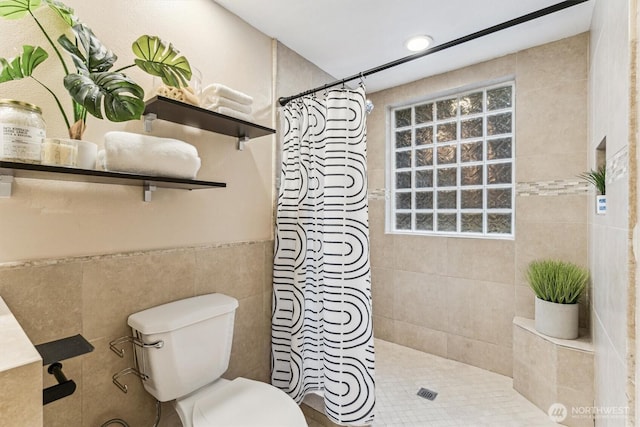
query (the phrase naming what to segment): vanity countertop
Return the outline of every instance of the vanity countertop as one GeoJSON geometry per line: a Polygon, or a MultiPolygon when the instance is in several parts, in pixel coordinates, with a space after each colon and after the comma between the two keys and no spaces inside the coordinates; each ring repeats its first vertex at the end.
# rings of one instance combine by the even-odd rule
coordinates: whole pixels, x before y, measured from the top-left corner
{"type": "Polygon", "coordinates": [[[36,349],[27,336],[22,328],[9,309],[4,301],[0,296],[0,347],[3,351],[0,351],[0,372],[6,371],[35,362],[41,361],[41,357],[36,349]]]}

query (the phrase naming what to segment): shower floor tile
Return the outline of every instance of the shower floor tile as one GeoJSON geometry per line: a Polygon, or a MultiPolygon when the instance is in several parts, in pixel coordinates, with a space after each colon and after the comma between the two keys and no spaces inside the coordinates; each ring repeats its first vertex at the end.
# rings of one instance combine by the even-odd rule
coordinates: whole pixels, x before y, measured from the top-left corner
{"type": "Polygon", "coordinates": [[[530,427],[557,426],[546,414],[514,390],[511,378],[468,365],[384,341],[376,339],[376,416],[373,426],[452,427],[456,426],[473,427],[530,427]],[[416,395],[421,386],[438,393],[433,402],[416,395]]]}

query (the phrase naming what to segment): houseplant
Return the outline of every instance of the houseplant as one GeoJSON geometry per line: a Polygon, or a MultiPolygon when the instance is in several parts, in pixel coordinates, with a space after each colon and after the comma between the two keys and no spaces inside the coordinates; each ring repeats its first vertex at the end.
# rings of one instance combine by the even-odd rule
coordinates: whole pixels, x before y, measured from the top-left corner
{"type": "Polygon", "coordinates": [[[43,33],[51,49],[60,61],[63,85],[72,99],[73,122],[70,120],[59,98],[59,93],[43,84],[33,73],[36,68],[49,57],[49,53],[41,46],[23,45],[21,54],[11,59],[0,58],[0,83],[26,78],[30,78],[45,89],[54,99],[69,131],[70,138],[81,139],[86,127],[87,112],[100,119],[106,118],[111,121],[118,122],[139,119],[144,110],[144,90],[123,72],[127,69],[137,66],[149,74],[160,77],[165,85],[177,87],[186,86],[191,77],[191,69],[188,61],[170,44],[165,43],[157,36],[142,35],[133,43],[134,63],[111,71],[118,57],[104,45],[89,28],[78,19],[71,8],[56,0],[0,0],[0,17],[7,19],[19,19],[29,16],[43,33]],[[73,41],[65,34],[59,35],[56,44],[33,12],[44,6],[57,15],[73,36],[73,41]],[[73,64],[74,70],[69,68],[69,58],[73,64]],[[63,58],[64,52],[68,59],[63,58]]]}
{"type": "Polygon", "coordinates": [[[607,209],[606,188],[606,165],[602,165],[601,167],[596,170],[592,170],[583,173],[578,176],[583,179],[584,179],[595,187],[599,194],[596,197],[596,214],[605,214],[607,209]]]}
{"type": "Polygon", "coordinates": [[[535,327],[538,332],[553,337],[565,339],[574,339],[578,337],[579,300],[588,281],[589,275],[587,270],[572,263],[556,260],[537,260],[530,263],[526,272],[526,279],[536,296],[535,305],[535,327]]]}

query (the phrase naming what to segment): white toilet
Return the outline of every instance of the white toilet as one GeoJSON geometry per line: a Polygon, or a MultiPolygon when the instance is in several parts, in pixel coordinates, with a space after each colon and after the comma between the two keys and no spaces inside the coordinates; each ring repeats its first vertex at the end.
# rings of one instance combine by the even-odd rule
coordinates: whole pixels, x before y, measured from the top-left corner
{"type": "Polygon", "coordinates": [[[237,378],[231,381],[219,377],[227,370],[231,351],[235,311],[238,306],[238,300],[222,294],[209,294],[176,301],[155,307],[130,315],[127,321],[136,337],[143,342],[144,346],[136,346],[136,357],[139,370],[149,377],[143,381],[145,389],[161,402],[175,400],[174,405],[184,427],[253,426],[302,427],[307,425],[302,412],[294,400],[280,390],[268,384],[243,378],[237,378]]]}

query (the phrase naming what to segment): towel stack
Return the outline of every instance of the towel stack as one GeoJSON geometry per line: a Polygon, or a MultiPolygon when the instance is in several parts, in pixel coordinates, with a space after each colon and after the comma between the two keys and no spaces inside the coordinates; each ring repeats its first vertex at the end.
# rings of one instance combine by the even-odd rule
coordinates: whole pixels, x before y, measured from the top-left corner
{"type": "Polygon", "coordinates": [[[253,122],[252,110],[253,98],[246,94],[218,83],[214,83],[203,89],[201,96],[201,106],[212,111],[246,121],[253,122]]]}
{"type": "Polygon", "coordinates": [[[183,141],[178,140],[118,131],[106,132],[104,139],[104,149],[98,153],[98,164],[102,169],[110,171],[132,173],[154,176],[194,179],[201,165],[201,160],[195,147],[183,141]]]}

